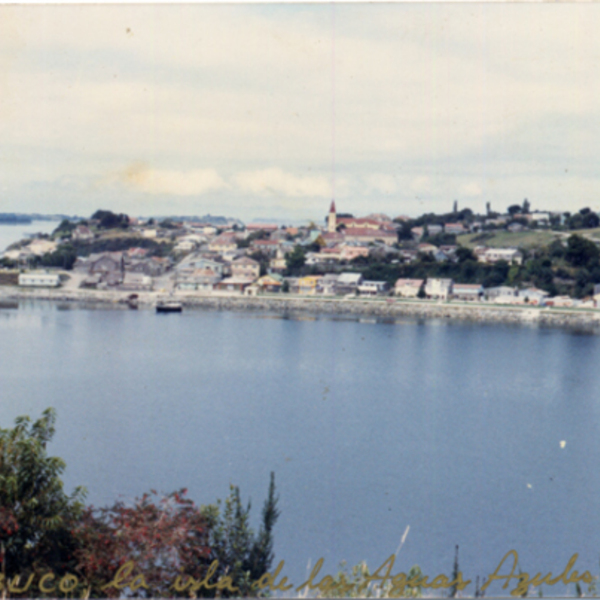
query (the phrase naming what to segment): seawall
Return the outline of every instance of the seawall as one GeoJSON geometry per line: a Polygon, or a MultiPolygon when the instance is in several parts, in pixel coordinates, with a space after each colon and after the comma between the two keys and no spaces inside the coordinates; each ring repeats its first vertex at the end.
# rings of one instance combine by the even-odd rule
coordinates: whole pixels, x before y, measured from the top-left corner
{"type": "MultiPolygon", "coordinates": [[[[352,299],[301,297],[285,295],[275,296],[206,295],[185,293],[176,293],[173,299],[180,301],[186,306],[216,310],[246,310],[275,312],[280,314],[293,313],[366,316],[378,318],[446,319],[486,323],[536,324],[549,327],[567,327],[600,333],[600,310],[587,309],[565,309],[511,306],[477,303],[464,303],[386,299],[352,299]]],[[[1,286],[0,291],[0,301],[44,300],[48,301],[90,303],[125,307],[130,292],[110,291],[54,289],[25,289],[12,286],[1,286]]],[[[139,307],[153,307],[157,300],[165,295],[157,292],[139,292],[138,297],[139,307]]]]}

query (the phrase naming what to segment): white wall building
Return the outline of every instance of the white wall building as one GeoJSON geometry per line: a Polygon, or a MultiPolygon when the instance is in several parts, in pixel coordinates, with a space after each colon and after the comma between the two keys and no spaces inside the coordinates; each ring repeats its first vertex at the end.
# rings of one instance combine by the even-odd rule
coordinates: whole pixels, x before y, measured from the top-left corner
{"type": "Polygon", "coordinates": [[[28,287],[58,287],[60,284],[60,278],[59,274],[56,274],[44,272],[32,272],[30,273],[21,273],[18,280],[19,286],[28,287]]]}

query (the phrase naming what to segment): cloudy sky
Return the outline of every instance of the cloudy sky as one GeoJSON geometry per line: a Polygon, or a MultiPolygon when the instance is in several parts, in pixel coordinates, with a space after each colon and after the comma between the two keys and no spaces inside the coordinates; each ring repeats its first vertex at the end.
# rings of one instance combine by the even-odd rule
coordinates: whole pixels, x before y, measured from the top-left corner
{"type": "Polygon", "coordinates": [[[322,218],[333,196],[340,212],[385,212],[392,216],[450,210],[455,198],[461,207],[483,210],[487,201],[498,211],[527,197],[535,208],[572,210],[585,206],[600,209],[600,4],[491,4],[129,5],[0,6],[0,211],[88,214],[101,207],[136,215],[189,214],[223,214],[242,218],[271,217],[286,219],[322,218]]]}

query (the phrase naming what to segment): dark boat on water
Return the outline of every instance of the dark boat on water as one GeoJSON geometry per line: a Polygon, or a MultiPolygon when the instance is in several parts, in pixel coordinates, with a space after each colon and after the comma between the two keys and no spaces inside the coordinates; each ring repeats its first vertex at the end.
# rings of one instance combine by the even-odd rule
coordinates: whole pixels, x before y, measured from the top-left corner
{"type": "Polygon", "coordinates": [[[126,301],[129,308],[134,310],[138,309],[138,301],[139,299],[138,294],[132,294],[128,296],[127,301],[126,301]]]}
{"type": "Polygon", "coordinates": [[[156,305],[156,313],[171,313],[178,312],[178,313],[182,312],[182,303],[175,301],[158,301],[156,305]]]}

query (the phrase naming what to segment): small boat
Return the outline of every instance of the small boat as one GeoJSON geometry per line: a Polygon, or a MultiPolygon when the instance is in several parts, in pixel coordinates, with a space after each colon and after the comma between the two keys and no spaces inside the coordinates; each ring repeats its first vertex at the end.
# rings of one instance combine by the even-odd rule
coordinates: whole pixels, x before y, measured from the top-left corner
{"type": "Polygon", "coordinates": [[[182,312],[182,303],[175,301],[158,301],[156,305],[156,313],[163,313],[182,312]]]}
{"type": "Polygon", "coordinates": [[[132,294],[130,295],[129,295],[126,301],[129,308],[134,310],[138,309],[138,302],[139,298],[138,294],[132,294]]]}

